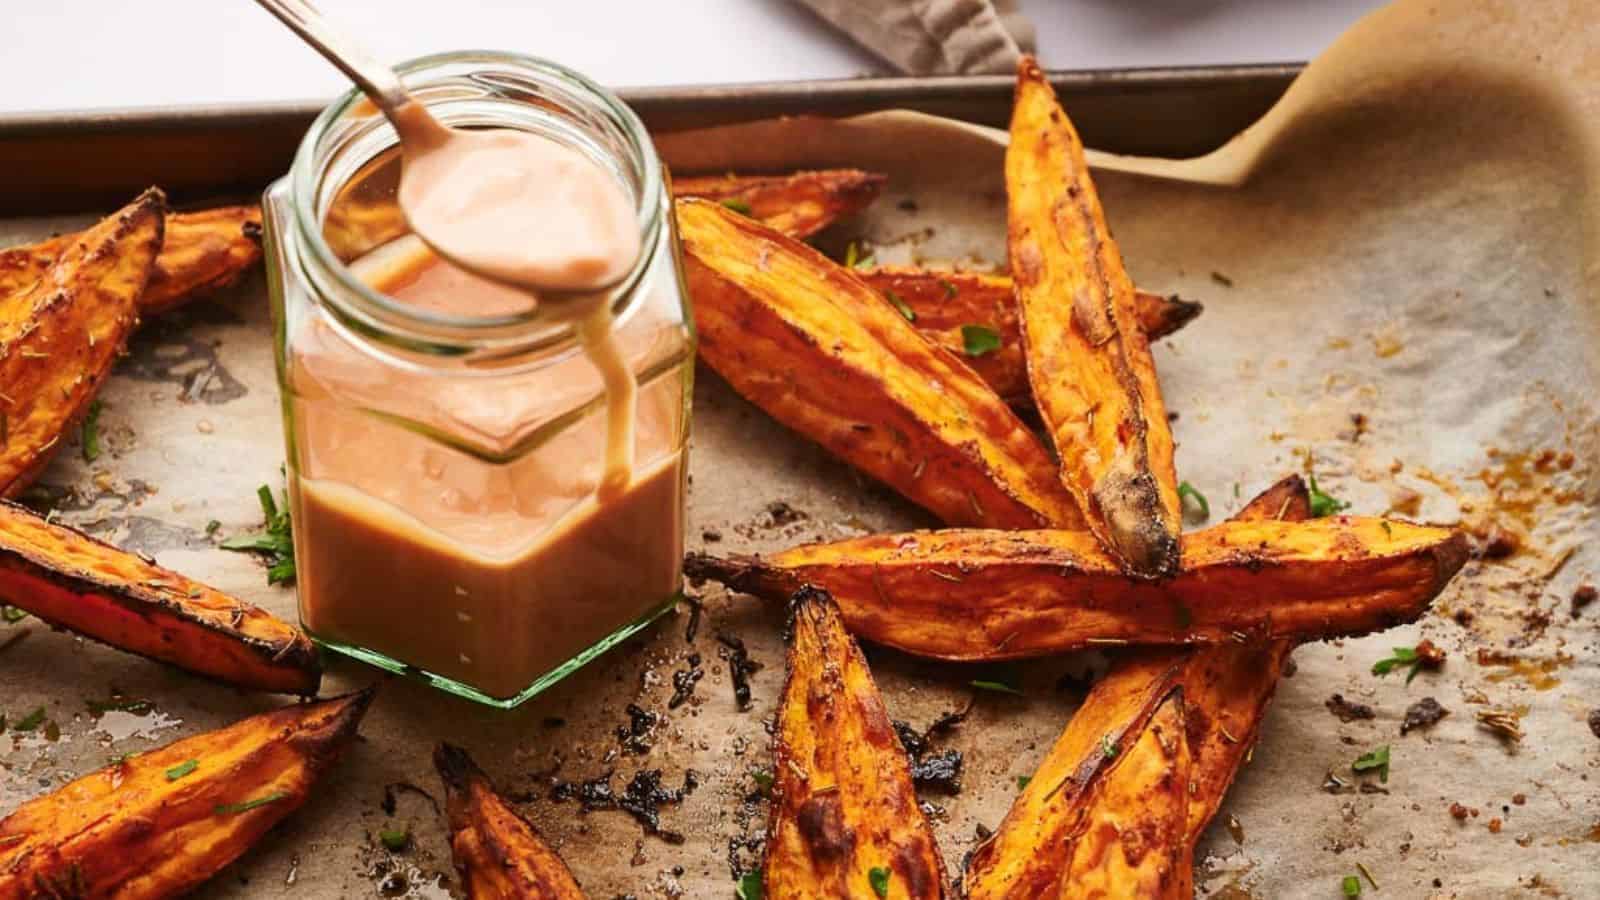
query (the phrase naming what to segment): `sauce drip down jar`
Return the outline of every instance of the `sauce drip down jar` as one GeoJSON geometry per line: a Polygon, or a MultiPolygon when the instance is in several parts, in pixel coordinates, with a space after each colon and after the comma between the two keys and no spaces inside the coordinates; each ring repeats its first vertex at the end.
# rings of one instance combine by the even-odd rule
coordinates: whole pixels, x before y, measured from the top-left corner
{"type": "Polygon", "coordinates": [[[290,173],[265,192],[264,217],[303,627],[324,646],[489,704],[511,707],[534,695],[671,608],[680,588],[688,434],[694,350],[668,193],[652,144],[638,119],[617,98],[576,73],[546,62],[506,54],[464,53],[425,58],[399,67],[409,91],[446,125],[526,129],[576,148],[613,176],[636,203],[642,250],[630,274],[609,296],[613,333],[638,384],[632,478],[626,491],[602,502],[595,495],[606,460],[606,398],[600,374],[580,347],[572,325],[547,316],[530,296],[483,281],[436,258],[410,232],[394,198],[400,169],[395,132],[358,94],[347,95],[324,112],[307,132],[290,173]]]}

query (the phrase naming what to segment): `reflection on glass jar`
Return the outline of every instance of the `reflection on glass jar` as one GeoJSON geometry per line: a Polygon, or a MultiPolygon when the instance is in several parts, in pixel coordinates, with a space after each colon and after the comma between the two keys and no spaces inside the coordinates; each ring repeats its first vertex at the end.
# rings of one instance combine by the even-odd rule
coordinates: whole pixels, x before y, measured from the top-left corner
{"type": "Polygon", "coordinates": [[[363,101],[349,96],[323,113],[307,135],[290,174],[267,190],[265,215],[288,453],[302,624],[324,645],[488,703],[510,706],[535,694],[668,608],[679,590],[693,338],[678,269],[676,241],[659,163],[640,123],[617,99],[575,74],[547,63],[501,54],[455,54],[425,59],[400,68],[408,87],[442,121],[455,126],[525,128],[577,148],[614,175],[636,201],[643,251],[631,275],[611,296],[614,334],[639,384],[633,476],[628,491],[601,504],[594,495],[605,465],[606,407],[602,380],[566,325],[549,321],[529,294],[482,280],[435,257],[409,230],[394,200],[400,161],[392,128],[363,101]]]}

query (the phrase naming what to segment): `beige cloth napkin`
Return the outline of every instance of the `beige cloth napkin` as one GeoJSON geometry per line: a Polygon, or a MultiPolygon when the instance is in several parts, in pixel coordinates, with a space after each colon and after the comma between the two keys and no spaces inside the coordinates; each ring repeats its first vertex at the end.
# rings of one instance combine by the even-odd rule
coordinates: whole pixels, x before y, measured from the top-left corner
{"type": "Polygon", "coordinates": [[[1035,34],[1030,21],[1019,11],[1016,0],[795,0],[904,73],[918,75],[991,74],[1013,72],[1020,54],[1034,50],[1035,34]]]}

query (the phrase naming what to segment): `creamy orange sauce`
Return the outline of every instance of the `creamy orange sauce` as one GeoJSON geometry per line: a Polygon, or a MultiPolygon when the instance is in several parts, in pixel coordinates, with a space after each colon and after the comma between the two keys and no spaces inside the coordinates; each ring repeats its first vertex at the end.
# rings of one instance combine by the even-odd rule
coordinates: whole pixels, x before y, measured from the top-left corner
{"type": "MultiPolygon", "coordinates": [[[[595,377],[579,358],[558,378],[541,372],[497,390],[485,390],[471,372],[447,376],[425,369],[375,365],[321,322],[297,338],[295,365],[298,481],[294,495],[301,618],[319,638],[372,650],[502,698],[515,696],[547,672],[667,600],[678,588],[682,544],[682,403],[674,379],[660,379],[635,392],[630,360],[646,348],[617,346],[606,311],[602,337],[625,381],[627,413],[619,436],[613,380],[600,379],[607,401],[546,437],[536,450],[519,456],[512,448],[531,438],[518,425],[582,406],[581,398],[596,393],[595,377]],[[484,460],[389,419],[352,410],[351,403],[379,408],[505,449],[507,460],[484,460]],[[628,464],[620,481],[607,460],[622,445],[628,464]]],[[[401,238],[350,264],[357,277],[402,303],[442,309],[498,309],[524,302],[524,293],[453,268],[414,239],[401,238]]]]}

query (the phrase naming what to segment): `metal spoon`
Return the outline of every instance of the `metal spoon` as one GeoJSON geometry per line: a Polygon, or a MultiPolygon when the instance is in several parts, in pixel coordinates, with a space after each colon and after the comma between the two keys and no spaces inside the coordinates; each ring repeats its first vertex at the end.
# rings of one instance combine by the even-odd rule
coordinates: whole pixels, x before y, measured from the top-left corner
{"type": "MultiPolygon", "coordinates": [[[[444,142],[480,139],[484,133],[451,128],[437,121],[422,104],[408,94],[395,70],[375,60],[365,49],[332,26],[308,0],[256,0],[260,4],[349,77],[360,88],[394,126],[400,138],[403,159],[438,146],[444,142]]],[[[577,319],[593,313],[628,274],[625,270],[606,283],[586,285],[578,290],[566,285],[534,284],[500,278],[467,259],[467,248],[442,244],[411,222],[415,234],[437,254],[464,270],[535,293],[543,310],[559,319],[577,319]]],[[[402,168],[402,185],[407,174],[402,168]]]]}

